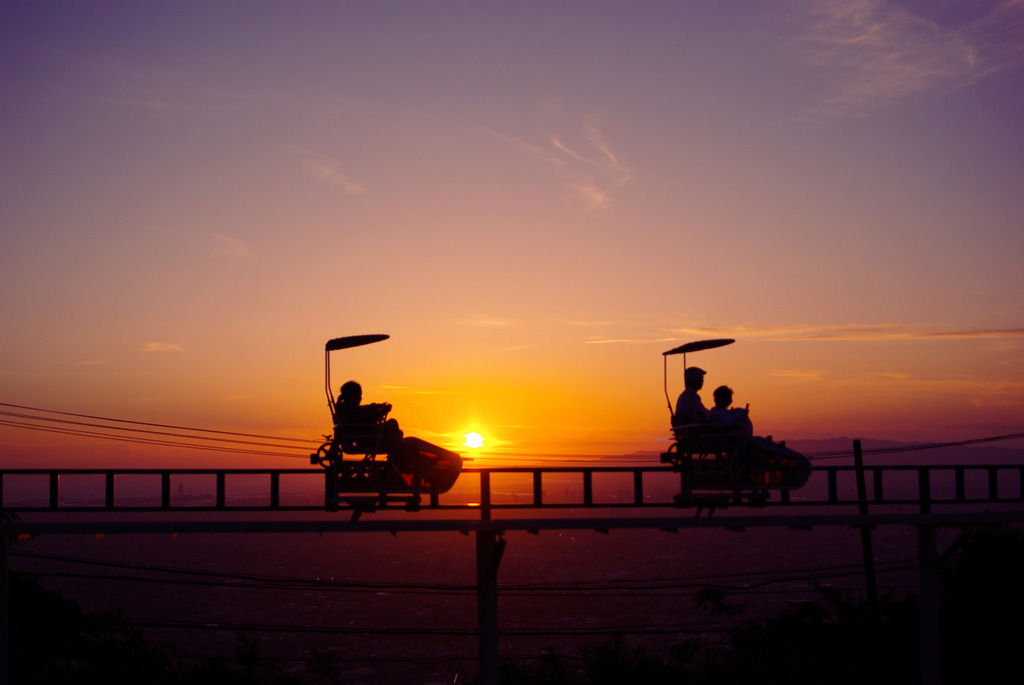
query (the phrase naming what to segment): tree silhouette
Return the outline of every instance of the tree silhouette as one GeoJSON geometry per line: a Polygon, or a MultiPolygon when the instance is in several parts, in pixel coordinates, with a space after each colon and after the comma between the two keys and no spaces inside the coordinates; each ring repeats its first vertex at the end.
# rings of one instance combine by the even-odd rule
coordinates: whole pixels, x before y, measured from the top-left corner
{"type": "Polygon", "coordinates": [[[942,629],[943,683],[991,683],[1018,682],[1024,672],[1024,626],[1024,533],[1019,528],[999,527],[984,527],[963,532],[939,569],[942,596],[941,615],[942,629]]]}

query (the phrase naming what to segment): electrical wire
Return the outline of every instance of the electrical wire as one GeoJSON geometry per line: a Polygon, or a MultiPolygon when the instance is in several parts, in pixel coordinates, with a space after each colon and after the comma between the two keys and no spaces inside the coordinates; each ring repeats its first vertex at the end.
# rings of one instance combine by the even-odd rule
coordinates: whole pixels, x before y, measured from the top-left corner
{"type": "MultiPolygon", "coordinates": [[[[476,592],[476,584],[368,582],[358,582],[319,578],[301,578],[175,568],[122,562],[113,562],[41,553],[29,553],[12,550],[10,556],[116,569],[185,576],[190,580],[118,575],[106,575],[48,571],[36,575],[162,583],[174,585],[201,585],[247,589],[303,591],[307,590],[363,593],[416,594],[471,594],[476,592]],[[192,580],[195,578],[208,578],[213,580],[192,580]]],[[[691,589],[713,588],[733,592],[744,592],[779,583],[830,580],[863,574],[861,565],[846,564],[738,573],[725,573],[679,578],[653,578],[605,580],[582,580],[558,583],[527,583],[502,585],[502,592],[519,596],[562,596],[569,591],[592,594],[691,589]],[[724,584],[728,579],[756,579],[742,584],[724,584]]],[[[876,564],[876,572],[883,573],[917,568],[911,559],[876,564]]]]}
{"type": "Polygon", "coordinates": [[[295,458],[308,458],[308,449],[323,442],[311,439],[282,437],[122,419],[54,410],[0,402],[0,406],[24,411],[0,411],[0,425],[33,431],[166,447],[176,447],[233,454],[295,458]],[[281,450],[295,450],[295,452],[277,452],[239,447],[233,445],[277,448],[281,450]],[[25,411],[50,414],[89,420],[84,421],[25,413],[25,411]],[[108,425],[98,422],[124,424],[129,426],[108,425]],[[210,443],[225,443],[224,447],[210,443]],[[239,438],[255,438],[249,440],[239,438]]]}
{"type": "MultiPolygon", "coordinates": [[[[135,428],[129,428],[117,426],[104,426],[100,424],[45,417],[36,417],[29,415],[0,411],[0,416],[8,416],[13,418],[56,423],[93,428],[99,428],[152,435],[175,437],[182,437],[181,433],[135,428]]],[[[229,438],[198,436],[194,436],[190,439],[268,447],[285,447],[277,442],[259,442],[229,438]]],[[[7,425],[19,425],[23,427],[31,427],[36,424],[28,424],[11,422],[7,425]]]]}
{"type": "MultiPolygon", "coordinates": [[[[0,406],[32,412],[91,420],[86,422],[0,410],[0,416],[10,417],[0,420],[0,426],[82,437],[168,447],[179,447],[235,454],[292,458],[307,458],[309,453],[274,452],[232,447],[219,447],[207,443],[214,442],[292,450],[305,450],[323,443],[323,439],[295,438],[123,419],[34,407],[0,401],[0,406]],[[100,431],[117,431],[143,434],[138,437],[100,431]],[[94,421],[146,427],[134,428],[98,423],[94,421]],[[259,441],[241,440],[236,438],[252,438],[259,441]],[[166,440],[148,436],[172,438],[166,440]],[[189,433],[210,434],[206,435],[193,435],[189,433]]],[[[991,443],[1003,441],[1024,439],[1024,432],[955,441],[916,444],[863,449],[862,454],[888,454],[991,443]]],[[[616,459],[626,461],[647,460],[647,456],[617,455],[536,453],[518,452],[514,453],[487,455],[493,459],[510,458],[562,463],[616,459]]],[[[804,453],[812,461],[848,458],[853,456],[852,449],[804,453]]]]}
{"type": "Polygon", "coordinates": [[[314,442],[319,443],[319,441],[300,438],[277,437],[258,434],[237,432],[148,422],[106,417],[62,411],[38,408],[4,402],[0,402],[0,406],[3,406],[32,411],[112,422],[189,431],[268,439],[305,443],[314,442]]]}
{"type": "MultiPolygon", "coordinates": [[[[228,631],[241,633],[253,632],[321,633],[355,635],[478,637],[477,628],[457,629],[432,628],[383,628],[336,626],[318,626],[286,624],[257,624],[137,618],[128,618],[132,623],[141,627],[172,629],[228,631]]],[[[733,632],[732,628],[677,624],[664,626],[618,626],[606,628],[502,628],[502,637],[568,636],[660,635],[681,634],[702,634],[712,632],[733,632]]]]}
{"type": "MultiPolygon", "coordinates": [[[[980,438],[976,438],[959,441],[952,441],[914,444],[897,446],[862,449],[862,454],[884,454],[909,452],[980,444],[1003,441],[1024,439],[1024,432],[980,438]]],[[[818,460],[853,457],[855,451],[851,450],[840,450],[804,453],[807,457],[813,460],[818,460]]]]}
{"type": "Polygon", "coordinates": [[[185,442],[113,435],[88,431],[26,424],[4,420],[0,420],[0,425],[62,435],[96,438],[118,442],[169,447],[183,447],[195,450],[210,451],[224,453],[292,458],[296,458],[300,455],[288,453],[222,447],[185,442]]]}

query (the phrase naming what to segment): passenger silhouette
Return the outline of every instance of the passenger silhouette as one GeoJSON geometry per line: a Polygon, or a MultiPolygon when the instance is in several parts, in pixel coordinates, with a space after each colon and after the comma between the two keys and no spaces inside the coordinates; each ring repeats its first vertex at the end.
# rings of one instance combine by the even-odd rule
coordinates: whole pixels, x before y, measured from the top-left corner
{"type": "Polygon", "coordinates": [[[349,381],[340,387],[338,400],[334,408],[335,439],[344,453],[357,454],[381,454],[402,473],[409,486],[416,489],[423,487],[429,488],[456,478],[463,462],[458,455],[414,437],[405,437],[397,421],[386,417],[392,407],[387,403],[362,404],[362,388],[356,381],[349,381]]]}
{"type": "Polygon", "coordinates": [[[739,441],[739,452],[747,457],[752,467],[769,468],[775,466],[781,457],[784,443],[778,444],[772,441],[771,437],[754,436],[752,423],[749,417],[749,406],[742,409],[731,408],[733,393],[732,389],[723,385],[714,390],[715,407],[709,411],[711,425],[735,427],[739,441]]]}
{"type": "Polygon", "coordinates": [[[678,398],[672,419],[673,428],[692,424],[708,422],[709,416],[709,411],[703,404],[698,392],[703,387],[705,371],[697,367],[688,367],[684,373],[685,388],[678,398]]]}
{"type": "Polygon", "coordinates": [[[389,453],[397,447],[403,435],[396,420],[386,418],[392,407],[387,403],[362,404],[362,387],[357,381],[348,381],[340,387],[338,401],[335,405],[333,418],[335,429],[335,437],[344,452],[358,454],[379,453],[389,453]]]}
{"type": "Polygon", "coordinates": [[[709,419],[711,423],[737,427],[740,435],[746,438],[753,437],[752,423],[749,417],[749,407],[741,409],[730,407],[733,397],[733,391],[730,387],[723,385],[715,389],[713,394],[715,405],[709,412],[709,419]]]}

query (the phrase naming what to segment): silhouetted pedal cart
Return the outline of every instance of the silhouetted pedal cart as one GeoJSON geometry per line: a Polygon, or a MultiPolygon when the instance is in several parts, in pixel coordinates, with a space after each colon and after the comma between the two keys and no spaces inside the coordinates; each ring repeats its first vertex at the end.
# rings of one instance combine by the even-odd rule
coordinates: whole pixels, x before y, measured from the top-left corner
{"type": "Polygon", "coordinates": [[[710,423],[677,424],[667,388],[667,356],[681,353],[686,353],[719,347],[733,343],[731,338],[690,342],[665,353],[665,390],[673,420],[673,444],[661,456],[661,462],[671,464],[681,475],[681,492],[675,497],[676,505],[687,507],[692,506],[713,508],[730,504],[764,505],[772,490],[790,490],[802,487],[808,481],[812,469],[810,461],[801,454],[770,438],[743,435],[738,426],[710,423]]]}
{"type": "MultiPolygon", "coordinates": [[[[323,436],[326,440],[310,458],[311,463],[323,466],[327,470],[325,507],[335,510],[342,501],[352,506],[355,518],[363,512],[398,504],[409,510],[416,510],[420,507],[422,495],[440,494],[449,490],[458,478],[462,467],[462,458],[458,454],[414,437],[403,437],[397,430],[397,424],[388,420],[389,404],[363,406],[366,421],[357,423],[335,421],[333,434],[323,436]]],[[[337,417],[337,403],[331,389],[330,352],[387,340],[388,334],[338,337],[327,342],[325,348],[325,386],[332,417],[337,417]]]]}

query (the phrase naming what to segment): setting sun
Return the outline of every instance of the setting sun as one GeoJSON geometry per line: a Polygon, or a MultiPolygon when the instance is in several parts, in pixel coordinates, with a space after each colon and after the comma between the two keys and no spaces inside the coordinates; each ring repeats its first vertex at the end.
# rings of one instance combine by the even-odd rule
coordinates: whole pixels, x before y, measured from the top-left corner
{"type": "Polygon", "coordinates": [[[472,432],[462,436],[466,439],[462,446],[473,448],[479,448],[483,446],[484,442],[484,437],[478,433],[472,432]]]}

